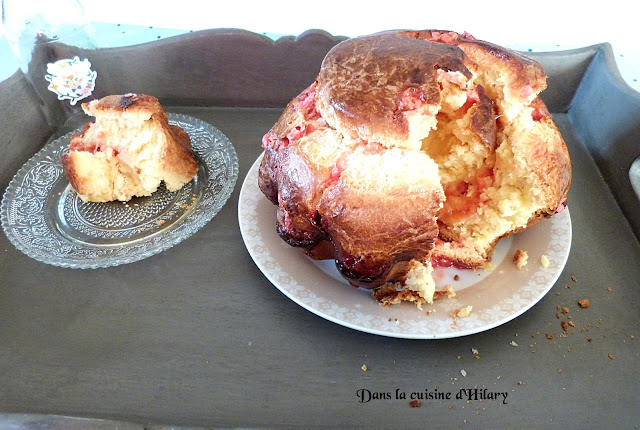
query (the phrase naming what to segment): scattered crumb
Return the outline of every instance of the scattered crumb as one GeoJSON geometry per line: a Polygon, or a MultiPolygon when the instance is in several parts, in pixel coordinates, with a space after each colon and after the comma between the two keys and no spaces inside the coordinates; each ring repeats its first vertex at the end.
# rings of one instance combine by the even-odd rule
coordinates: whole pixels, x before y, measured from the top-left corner
{"type": "Polygon", "coordinates": [[[422,404],[423,403],[419,400],[412,400],[409,402],[409,406],[413,408],[416,408],[421,406],[422,404]]]}
{"type": "Polygon", "coordinates": [[[590,307],[590,301],[587,299],[582,299],[578,300],[578,303],[581,308],[586,308],[590,307]]]}
{"type": "Polygon", "coordinates": [[[486,262],[483,267],[482,267],[484,271],[491,271],[495,269],[495,266],[489,262],[486,262]]]}
{"type": "Polygon", "coordinates": [[[613,354],[609,353],[608,356],[608,358],[614,360],[615,358],[615,356],[613,354]]]}
{"type": "Polygon", "coordinates": [[[479,353],[479,351],[477,349],[473,348],[471,348],[471,352],[475,355],[478,355],[479,353]]]}
{"type": "Polygon", "coordinates": [[[577,277],[573,276],[571,276],[571,279],[575,282],[577,282],[577,277]]]}
{"type": "Polygon", "coordinates": [[[549,333],[547,333],[546,336],[547,339],[553,339],[553,335],[549,333]]]}
{"type": "Polygon", "coordinates": [[[366,372],[368,370],[368,366],[365,364],[363,364],[361,368],[362,370],[366,372]]]}
{"type": "Polygon", "coordinates": [[[526,251],[519,249],[518,249],[514,255],[513,260],[514,264],[516,265],[518,269],[522,269],[522,267],[526,266],[528,257],[528,255],[526,251]]]}
{"type": "Polygon", "coordinates": [[[546,255],[542,255],[541,260],[541,265],[546,268],[549,266],[550,262],[547,256],[546,255]]]}
{"type": "Polygon", "coordinates": [[[568,323],[564,320],[562,320],[561,323],[562,328],[565,333],[568,333],[569,329],[569,327],[568,323]]]}
{"type": "Polygon", "coordinates": [[[451,316],[455,318],[457,317],[462,318],[468,317],[470,314],[472,310],[472,306],[470,305],[460,309],[455,309],[451,312],[451,316]]]}
{"type": "Polygon", "coordinates": [[[466,377],[467,374],[465,370],[463,368],[460,372],[463,377],[466,377]]]}
{"type": "Polygon", "coordinates": [[[443,286],[442,290],[434,291],[434,300],[439,299],[444,297],[448,298],[452,298],[456,297],[456,293],[452,285],[450,284],[445,284],[447,285],[443,286]]]}
{"type": "Polygon", "coordinates": [[[565,314],[569,312],[569,308],[567,307],[562,307],[562,313],[565,314]]]}
{"type": "Polygon", "coordinates": [[[558,369],[558,372],[559,374],[562,373],[562,369],[558,369]]]}
{"type": "Polygon", "coordinates": [[[454,409],[454,405],[453,404],[449,404],[449,409],[454,409]]]}
{"type": "Polygon", "coordinates": [[[524,382],[523,381],[519,381],[518,380],[517,385],[524,385],[524,382]]]}
{"type": "Polygon", "coordinates": [[[514,341],[511,341],[510,344],[511,346],[516,347],[519,345],[514,341]]]}
{"type": "Polygon", "coordinates": [[[460,277],[457,273],[456,276],[455,274],[453,278],[456,282],[457,281],[461,278],[460,277]]]}
{"type": "Polygon", "coordinates": [[[590,344],[593,340],[592,338],[588,338],[587,340],[590,344]]]}
{"type": "Polygon", "coordinates": [[[611,292],[612,291],[612,287],[608,287],[607,290],[607,291],[611,292]]]}
{"type": "Polygon", "coordinates": [[[575,327],[575,323],[573,321],[569,321],[568,324],[569,326],[574,327],[575,327]]]}

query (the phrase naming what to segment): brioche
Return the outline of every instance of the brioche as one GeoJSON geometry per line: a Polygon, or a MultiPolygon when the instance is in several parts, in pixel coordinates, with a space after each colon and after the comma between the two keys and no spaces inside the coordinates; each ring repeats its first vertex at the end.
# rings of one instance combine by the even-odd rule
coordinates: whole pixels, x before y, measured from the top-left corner
{"type": "Polygon", "coordinates": [[[162,181],[169,191],[176,191],[195,177],[198,167],[191,150],[190,138],[182,128],[169,124],[167,116],[156,98],[148,95],[138,94],[108,96],[82,105],[84,112],[95,117],[95,121],[86,125],[79,134],[72,136],[68,153],[62,155],[62,164],[66,178],[83,201],[104,202],[116,200],[127,201],[136,196],[148,196],[157,190],[162,181]]]}
{"type": "Polygon", "coordinates": [[[567,148],[539,94],[546,86],[546,75],[539,64],[516,52],[456,32],[428,30],[420,31],[392,31],[347,40],[335,46],[324,59],[316,81],[290,102],[275,125],[263,137],[264,156],[259,171],[259,188],[277,207],[277,232],[287,242],[316,259],[335,259],[338,270],[352,285],[372,289],[374,297],[383,304],[411,301],[419,303],[432,302],[435,288],[431,275],[434,265],[475,269],[486,264],[498,240],[523,230],[564,208],[572,174],[567,148]]]}

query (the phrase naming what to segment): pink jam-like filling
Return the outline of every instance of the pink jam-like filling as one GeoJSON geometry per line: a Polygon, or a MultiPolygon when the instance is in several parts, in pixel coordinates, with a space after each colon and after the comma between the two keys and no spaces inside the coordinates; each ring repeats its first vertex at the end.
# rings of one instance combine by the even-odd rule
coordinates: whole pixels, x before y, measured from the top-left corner
{"type": "Polygon", "coordinates": [[[424,94],[418,88],[412,87],[407,87],[402,93],[398,102],[397,111],[408,111],[417,109],[424,104],[424,94]]]}
{"type": "Polygon", "coordinates": [[[317,129],[319,125],[318,120],[322,119],[316,108],[315,96],[316,94],[316,85],[315,81],[312,85],[296,97],[294,106],[296,110],[302,114],[302,122],[296,126],[292,127],[284,137],[280,138],[271,130],[264,135],[262,139],[262,149],[270,148],[277,150],[281,148],[285,148],[292,143],[311,133],[317,129]]]}
{"type": "Polygon", "coordinates": [[[454,32],[450,31],[446,32],[438,31],[432,31],[429,41],[450,44],[460,39],[461,38],[469,40],[477,40],[476,38],[466,31],[465,31],[460,35],[454,32]]]}
{"type": "MultiPolygon", "coordinates": [[[[473,267],[471,266],[452,259],[442,256],[437,255],[433,255],[431,259],[431,263],[434,269],[439,267],[444,268],[454,267],[458,269],[470,269],[473,267]]],[[[458,242],[447,242],[451,248],[456,249],[456,248],[460,249],[464,247],[464,245],[458,242]]],[[[446,243],[440,239],[436,239],[435,246],[442,246],[446,243]]]]}
{"type": "Polygon", "coordinates": [[[532,112],[532,116],[533,120],[537,122],[541,120],[545,116],[538,108],[534,108],[532,112]]]}
{"type": "Polygon", "coordinates": [[[455,183],[447,184],[444,188],[446,199],[445,203],[438,216],[439,220],[448,225],[453,225],[465,219],[475,213],[482,204],[486,203],[486,199],[483,195],[484,190],[492,185],[494,180],[493,171],[490,167],[478,172],[476,176],[470,182],[462,181],[455,183]]]}
{"type": "Polygon", "coordinates": [[[525,99],[529,97],[534,94],[533,88],[529,85],[527,85],[521,90],[520,97],[525,99]]]}
{"type": "Polygon", "coordinates": [[[469,109],[475,104],[479,102],[480,98],[478,94],[477,90],[475,87],[468,92],[467,93],[467,97],[466,101],[460,109],[460,111],[463,115],[466,114],[469,109]]]}
{"type": "MultiPolygon", "coordinates": [[[[106,139],[103,132],[96,132],[94,137],[90,140],[86,138],[86,134],[83,138],[73,139],[69,147],[69,151],[88,152],[95,154],[104,150],[106,139]]],[[[118,155],[118,151],[114,147],[113,150],[114,155],[118,155]]]]}

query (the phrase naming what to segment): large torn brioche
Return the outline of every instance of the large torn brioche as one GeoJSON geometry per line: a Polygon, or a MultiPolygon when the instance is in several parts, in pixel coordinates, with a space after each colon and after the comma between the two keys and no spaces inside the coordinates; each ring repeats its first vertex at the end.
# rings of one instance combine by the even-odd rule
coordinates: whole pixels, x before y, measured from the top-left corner
{"type": "Polygon", "coordinates": [[[82,105],[84,112],[96,118],[94,122],[87,124],[79,134],[72,137],[68,153],[61,156],[65,175],[74,189],[84,201],[103,202],[116,200],[129,201],[133,196],[150,196],[163,182],[169,191],[175,191],[194,178],[198,168],[192,153],[189,135],[178,126],[168,124],[167,116],[156,98],[148,95],[138,94],[108,96],[82,105]]]}
{"type": "Polygon", "coordinates": [[[259,174],[259,187],[277,207],[277,228],[281,238],[316,259],[334,258],[340,272],[354,285],[378,290],[377,299],[385,304],[406,300],[429,303],[433,297],[432,263],[469,268],[482,267],[490,258],[491,251],[499,240],[563,209],[572,174],[566,146],[539,94],[546,86],[546,75],[539,64],[518,53],[474,38],[467,34],[430,30],[388,32],[346,40],[335,47],[326,55],[316,81],[291,102],[263,140],[264,155],[259,174]]]}

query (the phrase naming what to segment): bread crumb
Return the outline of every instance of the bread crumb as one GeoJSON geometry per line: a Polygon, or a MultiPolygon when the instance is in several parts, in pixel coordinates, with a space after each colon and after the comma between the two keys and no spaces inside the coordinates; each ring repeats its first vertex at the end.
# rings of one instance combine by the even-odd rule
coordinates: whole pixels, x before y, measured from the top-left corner
{"type": "Polygon", "coordinates": [[[437,299],[445,297],[448,298],[452,298],[456,297],[456,293],[452,285],[451,284],[447,284],[441,288],[443,289],[438,291],[434,291],[434,300],[437,299]]]}
{"type": "Polygon", "coordinates": [[[473,348],[471,348],[471,350],[472,354],[477,355],[479,354],[479,351],[477,349],[473,348]]]}
{"type": "Polygon", "coordinates": [[[553,339],[553,335],[549,333],[547,333],[546,336],[547,339],[553,339]]]}
{"type": "Polygon", "coordinates": [[[575,282],[577,282],[577,277],[573,276],[571,276],[571,279],[575,282]]]}
{"type": "Polygon", "coordinates": [[[422,404],[423,403],[419,400],[412,400],[409,402],[409,406],[413,408],[420,407],[422,404]]]}
{"type": "Polygon", "coordinates": [[[518,269],[522,269],[522,267],[526,266],[528,257],[528,255],[526,251],[519,249],[518,249],[514,255],[513,260],[514,263],[518,269]]]}
{"type": "Polygon", "coordinates": [[[472,310],[472,306],[470,305],[460,309],[455,309],[451,312],[451,316],[455,318],[455,317],[464,318],[469,316],[472,310]]]}
{"type": "Polygon", "coordinates": [[[549,267],[550,263],[550,262],[547,256],[546,255],[542,255],[541,260],[541,265],[545,268],[549,267]]]}
{"type": "Polygon", "coordinates": [[[465,370],[463,368],[460,372],[463,377],[466,377],[467,374],[465,370]]]}
{"type": "Polygon", "coordinates": [[[615,356],[613,354],[609,353],[608,356],[608,358],[614,360],[615,358],[615,356]]]}
{"type": "Polygon", "coordinates": [[[582,299],[578,300],[578,303],[581,308],[586,308],[590,307],[590,301],[587,299],[582,299]]]}
{"type": "Polygon", "coordinates": [[[495,269],[495,266],[489,262],[486,262],[483,267],[482,267],[484,271],[491,271],[495,269]]]}
{"type": "Polygon", "coordinates": [[[568,333],[569,329],[568,323],[567,322],[563,320],[561,323],[562,328],[565,333],[568,333]]]}
{"type": "Polygon", "coordinates": [[[461,278],[460,277],[457,273],[456,276],[455,274],[453,278],[456,282],[457,281],[461,278]]]}
{"type": "Polygon", "coordinates": [[[368,366],[365,364],[363,364],[361,368],[362,370],[366,372],[368,370],[368,366]]]}

